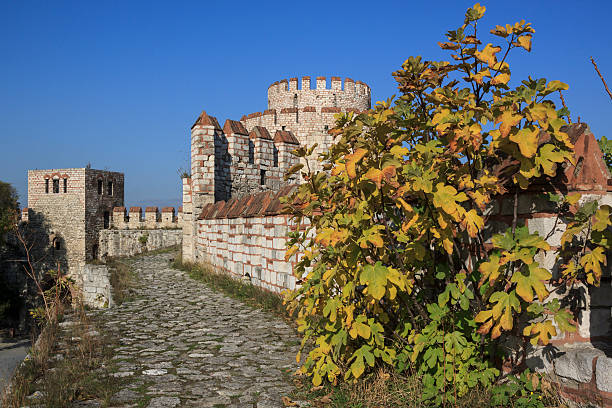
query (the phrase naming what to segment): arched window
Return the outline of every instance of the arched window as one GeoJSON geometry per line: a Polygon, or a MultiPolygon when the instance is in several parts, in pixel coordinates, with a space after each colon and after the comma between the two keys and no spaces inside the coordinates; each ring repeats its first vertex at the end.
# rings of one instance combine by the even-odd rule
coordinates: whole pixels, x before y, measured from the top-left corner
{"type": "Polygon", "coordinates": [[[59,179],[53,179],[53,193],[59,193],[60,191],[60,183],[59,179]]]}
{"type": "Polygon", "coordinates": [[[103,191],[103,181],[102,179],[98,179],[97,184],[97,191],[98,195],[101,195],[103,191]]]}
{"type": "Polygon", "coordinates": [[[45,179],[45,193],[47,193],[48,195],[49,191],[49,179],[45,179]]]}
{"type": "Polygon", "coordinates": [[[63,181],[63,193],[67,193],[67,178],[64,178],[63,181]]]}
{"type": "Polygon", "coordinates": [[[107,195],[112,196],[113,194],[113,181],[108,181],[107,190],[107,195]]]}

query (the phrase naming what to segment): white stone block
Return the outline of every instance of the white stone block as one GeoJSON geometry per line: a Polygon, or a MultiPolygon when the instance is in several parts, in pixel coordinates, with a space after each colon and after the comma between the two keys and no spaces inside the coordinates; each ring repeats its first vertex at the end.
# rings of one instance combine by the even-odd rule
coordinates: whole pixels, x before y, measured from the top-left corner
{"type": "Polygon", "coordinates": [[[593,369],[592,370],[593,360],[595,357],[603,355],[602,351],[591,348],[581,348],[577,349],[566,349],[554,361],[554,370],[557,375],[569,379],[582,383],[587,383],[591,381],[593,369]]]}
{"type": "Polygon", "coordinates": [[[612,358],[604,356],[599,356],[596,365],[596,372],[595,370],[597,388],[602,391],[608,392],[612,392],[612,358]]]}

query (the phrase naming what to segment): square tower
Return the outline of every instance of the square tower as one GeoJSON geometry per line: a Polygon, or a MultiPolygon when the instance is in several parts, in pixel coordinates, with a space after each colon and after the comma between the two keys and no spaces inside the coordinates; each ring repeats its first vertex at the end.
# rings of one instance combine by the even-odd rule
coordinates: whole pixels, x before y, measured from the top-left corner
{"type": "Polygon", "coordinates": [[[123,173],[85,168],[68,168],[68,169],[28,170],[28,203],[30,223],[37,224],[39,230],[46,234],[50,245],[60,258],[65,258],[68,268],[78,272],[87,260],[96,259],[98,250],[98,234],[101,229],[110,228],[113,207],[124,206],[124,177],[123,173]]]}

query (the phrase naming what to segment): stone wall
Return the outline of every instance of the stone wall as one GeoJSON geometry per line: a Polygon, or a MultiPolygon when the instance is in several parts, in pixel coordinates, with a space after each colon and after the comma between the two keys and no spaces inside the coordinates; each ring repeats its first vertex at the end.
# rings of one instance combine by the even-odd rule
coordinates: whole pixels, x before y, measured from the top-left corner
{"type": "Polygon", "coordinates": [[[119,207],[124,205],[124,176],[122,173],[90,169],[86,167],[85,172],[86,177],[85,200],[86,205],[85,212],[85,227],[86,237],[85,242],[86,260],[97,259],[99,251],[98,245],[99,237],[98,233],[103,229],[110,228],[112,212],[114,207],[119,207]]]}
{"type": "Polygon", "coordinates": [[[301,79],[301,87],[298,83],[298,78],[285,79],[273,83],[268,89],[268,109],[298,108],[302,108],[310,106],[323,106],[345,108],[350,108],[360,110],[365,110],[370,109],[371,99],[371,91],[368,85],[360,81],[355,82],[350,78],[345,78],[343,82],[340,77],[331,77],[331,87],[327,88],[327,78],[322,76],[317,77],[315,86],[311,87],[311,77],[306,76],[301,79]]]}
{"type": "Polygon", "coordinates": [[[287,215],[280,214],[281,205],[279,201],[280,197],[290,192],[292,187],[287,187],[278,192],[264,192],[224,202],[219,202],[205,206],[197,221],[197,241],[195,247],[195,261],[210,265],[214,270],[227,273],[236,278],[245,278],[250,280],[253,284],[274,292],[295,288],[296,280],[292,273],[298,254],[285,260],[285,251],[288,233],[294,226],[287,215]]]}
{"type": "Polygon", "coordinates": [[[72,168],[68,169],[33,170],[28,171],[28,207],[24,209],[25,215],[24,219],[46,233],[49,242],[66,261],[71,271],[80,270],[86,261],[96,258],[98,235],[99,230],[109,226],[112,208],[123,205],[124,189],[124,177],[122,173],[112,172],[87,168],[72,168]]]}
{"type": "Polygon", "coordinates": [[[99,232],[99,248],[100,258],[108,257],[120,257],[131,256],[145,252],[181,245],[183,232],[179,229],[136,230],[120,229],[106,229],[99,232]]]}
{"type": "Polygon", "coordinates": [[[155,206],[150,206],[145,208],[144,213],[142,207],[130,207],[129,210],[125,207],[113,207],[111,215],[110,228],[115,229],[124,229],[128,230],[141,229],[180,229],[182,226],[182,207],[179,207],[177,212],[173,207],[163,207],[160,212],[159,208],[155,206]]]}
{"type": "Polygon", "coordinates": [[[112,294],[110,280],[110,273],[106,265],[86,264],[79,275],[77,283],[81,289],[84,304],[92,307],[103,308],[112,306],[113,304],[112,294]]]}

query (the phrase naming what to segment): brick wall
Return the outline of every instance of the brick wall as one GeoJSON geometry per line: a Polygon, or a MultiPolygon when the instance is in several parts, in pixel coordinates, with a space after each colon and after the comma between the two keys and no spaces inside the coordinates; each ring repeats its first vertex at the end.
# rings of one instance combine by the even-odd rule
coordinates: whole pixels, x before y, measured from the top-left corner
{"type": "Polygon", "coordinates": [[[196,250],[198,261],[212,266],[215,270],[225,272],[237,278],[248,278],[254,284],[274,292],[295,288],[295,278],[292,273],[298,254],[285,260],[285,251],[288,233],[294,226],[287,215],[280,214],[281,205],[278,198],[289,193],[292,187],[286,187],[277,192],[264,192],[224,202],[206,205],[198,218],[196,250]]]}

